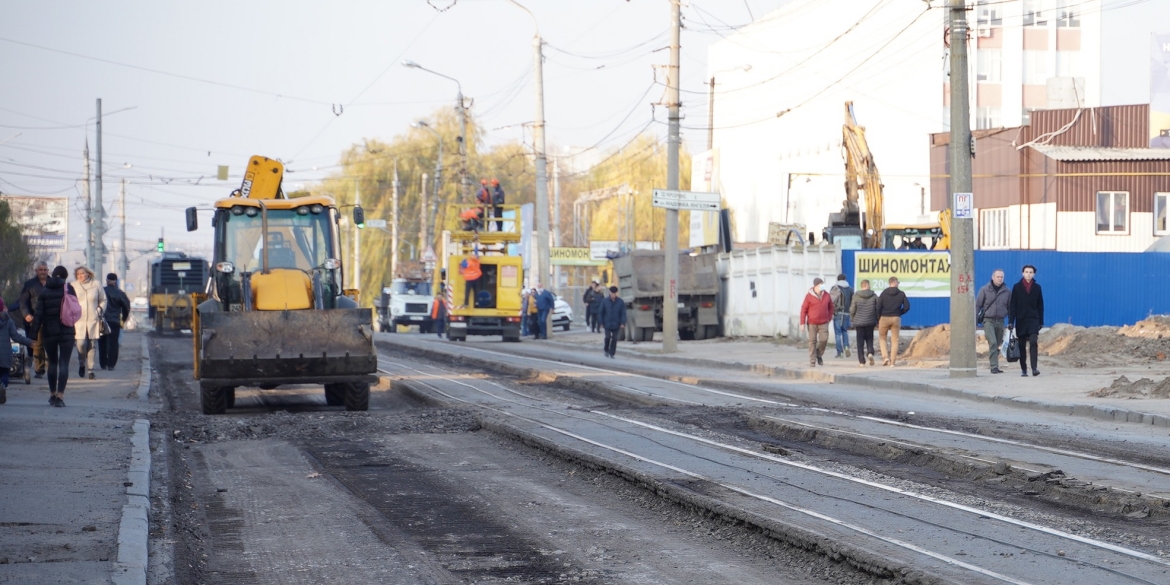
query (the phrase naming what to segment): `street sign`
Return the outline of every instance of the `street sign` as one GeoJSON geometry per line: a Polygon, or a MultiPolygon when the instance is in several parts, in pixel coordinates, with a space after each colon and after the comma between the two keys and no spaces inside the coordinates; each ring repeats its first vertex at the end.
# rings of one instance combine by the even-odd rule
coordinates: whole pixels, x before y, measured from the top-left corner
{"type": "Polygon", "coordinates": [[[953,212],[954,219],[973,219],[973,193],[954,193],[953,212]]]}
{"type": "Polygon", "coordinates": [[[556,266],[600,266],[605,264],[605,258],[599,260],[591,258],[591,249],[580,247],[552,247],[550,250],[550,264],[556,266]]]}
{"type": "Polygon", "coordinates": [[[652,206],[669,209],[699,211],[719,211],[721,200],[719,193],[711,193],[658,189],[654,189],[652,195],[652,206]]]}
{"type": "Polygon", "coordinates": [[[387,221],[383,219],[367,219],[365,223],[366,227],[378,229],[383,229],[387,227],[387,221]]]}
{"type": "Polygon", "coordinates": [[[421,258],[424,263],[434,263],[437,259],[432,246],[428,246],[423,253],[421,258]]]}

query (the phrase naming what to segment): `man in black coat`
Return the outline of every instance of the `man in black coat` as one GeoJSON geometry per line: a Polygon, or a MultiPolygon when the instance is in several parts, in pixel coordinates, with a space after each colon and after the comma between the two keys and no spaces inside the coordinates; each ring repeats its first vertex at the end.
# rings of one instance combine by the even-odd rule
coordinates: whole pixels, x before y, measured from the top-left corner
{"type": "Polygon", "coordinates": [[[879,296],[878,303],[879,320],[878,324],[879,346],[884,355],[884,366],[895,366],[899,350],[901,317],[910,310],[910,304],[904,292],[899,289],[899,280],[895,277],[889,277],[887,288],[883,290],[879,296]],[[888,346],[887,344],[887,332],[893,333],[888,346]]]}
{"type": "Polygon", "coordinates": [[[615,358],[616,348],[620,330],[626,325],[627,316],[625,302],[618,297],[618,286],[610,286],[609,291],[609,296],[601,301],[598,316],[599,321],[605,332],[604,349],[606,357],[615,358]]]}
{"type": "Polygon", "coordinates": [[[1021,377],[1027,377],[1029,357],[1033,376],[1040,376],[1037,366],[1038,336],[1044,325],[1044,307],[1042,290],[1038,282],[1034,280],[1036,269],[1031,265],[1024,265],[1022,272],[1023,278],[1013,287],[1010,302],[1009,318],[1015,329],[1020,351],[1021,377]]]}
{"type": "Polygon", "coordinates": [[[33,348],[34,371],[36,378],[42,378],[45,374],[47,362],[43,340],[32,327],[37,298],[43,290],[49,278],[49,268],[47,262],[41,261],[35,265],[35,276],[24,284],[18,300],[18,308],[23,316],[26,335],[34,341],[33,348]]]}
{"type": "Polygon", "coordinates": [[[99,367],[104,370],[113,370],[118,360],[120,344],[120,333],[122,329],[122,325],[130,315],[130,302],[127,296],[118,286],[118,276],[114,273],[108,273],[104,289],[107,299],[107,305],[103,317],[108,327],[110,332],[100,337],[98,341],[99,367]]]}

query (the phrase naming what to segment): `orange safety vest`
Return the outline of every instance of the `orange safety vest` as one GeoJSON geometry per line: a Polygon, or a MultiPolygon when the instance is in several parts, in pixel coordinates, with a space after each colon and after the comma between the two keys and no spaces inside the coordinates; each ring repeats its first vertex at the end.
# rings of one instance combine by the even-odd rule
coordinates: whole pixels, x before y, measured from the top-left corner
{"type": "Polygon", "coordinates": [[[470,256],[460,263],[460,273],[465,281],[473,281],[479,279],[482,275],[479,258],[475,256],[470,256]]]}

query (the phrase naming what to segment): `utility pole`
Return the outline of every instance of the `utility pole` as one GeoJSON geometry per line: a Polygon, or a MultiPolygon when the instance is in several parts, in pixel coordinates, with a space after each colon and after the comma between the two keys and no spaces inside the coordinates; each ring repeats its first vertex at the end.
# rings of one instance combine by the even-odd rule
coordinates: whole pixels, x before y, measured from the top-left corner
{"type": "Polygon", "coordinates": [[[121,181],[119,210],[120,220],[120,257],[118,267],[119,276],[123,283],[127,282],[129,267],[129,262],[126,250],[126,224],[125,201],[126,197],[125,184],[125,179],[121,181]]]}
{"type": "MultiPolygon", "coordinates": [[[[553,187],[553,245],[557,247],[561,247],[560,220],[560,195],[559,172],[559,158],[553,158],[553,177],[552,181],[553,187]]],[[[558,265],[556,268],[554,277],[556,287],[560,286],[562,268],[558,265]]]]}
{"type": "MultiPolygon", "coordinates": [[[[470,202],[470,183],[468,173],[468,154],[466,142],[466,128],[467,124],[466,115],[466,108],[464,103],[464,99],[460,86],[457,96],[457,114],[460,126],[459,147],[459,153],[461,158],[460,179],[463,203],[470,202]]],[[[440,158],[441,156],[441,136],[440,138],[440,158]]]]}
{"type": "Polygon", "coordinates": [[[428,230],[427,221],[427,190],[428,174],[423,172],[421,178],[420,213],[420,219],[419,242],[417,250],[421,251],[425,250],[428,230]]]}
{"type": "MultiPolygon", "coordinates": [[[[967,46],[968,34],[965,0],[949,0],[950,18],[950,182],[951,190],[948,205],[953,214],[960,211],[956,205],[956,194],[970,195],[972,191],[971,134],[970,125],[967,46]]],[[[959,218],[953,215],[951,223],[951,288],[950,319],[951,323],[950,374],[952,378],[974,377],[977,371],[976,336],[974,303],[973,260],[974,238],[972,217],[959,218]]]]}
{"type": "Polygon", "coordinates": [[[91,221],[93,222],[95,231],[93,256],[88,259],[89,267],[97,274],[101,274],[105,256],[104,236],[106,229],[104,209],[102,199],[103,176],[102,153],[102,115],[101,100],[99,97],[96,101],[96,178],[94,186],[94,201],[91,210],[91,221]]]}
{"type": "Polygon", "coordinates": [[[394,160],[394,171],[392,187],[391,240],[391,280],[397,275],[396,267],[398,260],[398,232],[399,214],[398,209],[399,183],[397,159],[394,160]]]}
{"type": "Polygon", "coordinates": [[[94,241],[95,227],[93,219],[93,207],[92,200],[90,160],[88,142],[88,137],[87,135],[83,152],[85,180],[83,184],[83,192],[85,201],[86,233],[85,264],[88,265],[92,264],[94,259],[94,241]]]}
{"type": "Polygon", "coordinates": [[[713,124],[714,110],[715,88],[715,75],[713,74],[710,79],[709,86],[708,115],[707,144],[707,150],[710,151],[713,147],[713,124]]]}
{"type": "MultiPolygon", "coordinates": [[[[536,114],[533,129],[535,157],[535,186],[536,200],[538,276],[540,282],[546,287],[550,286],[550,247],[548,186],[545,134],[542,40],[538,29],[533,37],[534,61],[534,75],[536,114]]],[[[552,311],[549,311],[544,328],[545,333],[551,331],[552,311]]]]}
{"type": "MultiPolygon", "coordinates": [[[[353,252],[354,258],[353,283],[352,288],[359,290],[361,289],[360,280],[361,271],[360,264],[360,235],[362,228],[355,224],[353,242],[354,248],[353,252]]],[[[361,207],[360,182],[355,187],[355,207],[361,207]]]]}
{"type": "MultiPolygon", "coordinates": [[[[680,115],[679,90],[681,11],[679,1],[671,0],[670,49],[670,62],[667,75],[668,135],[666,189],[677,190],[679,185],[680,115]]],[[[677,351],[678,320],[677,305],[679,214],[678,209],[665,209],[665,254],[663,320],[663,353],[673,353],[677,351]]]]}

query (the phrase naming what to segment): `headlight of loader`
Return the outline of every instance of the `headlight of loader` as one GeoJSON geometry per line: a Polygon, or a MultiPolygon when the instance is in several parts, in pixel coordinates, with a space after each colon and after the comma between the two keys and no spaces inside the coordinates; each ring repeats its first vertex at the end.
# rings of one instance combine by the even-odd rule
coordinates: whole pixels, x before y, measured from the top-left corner
{"type": "Polygon", "coordinates": [[[340,268],[340,261],[331,257],[330,259],[325,260],[324,264],[324,268],[330,270],[335,270],[340,268]]]}
{"type": "Polygon", "coordinates": [[[234,272],[234,265],[230,262],[218,262],[215,267],[218,272],[226,274],[230,274],[234,272]]]}

